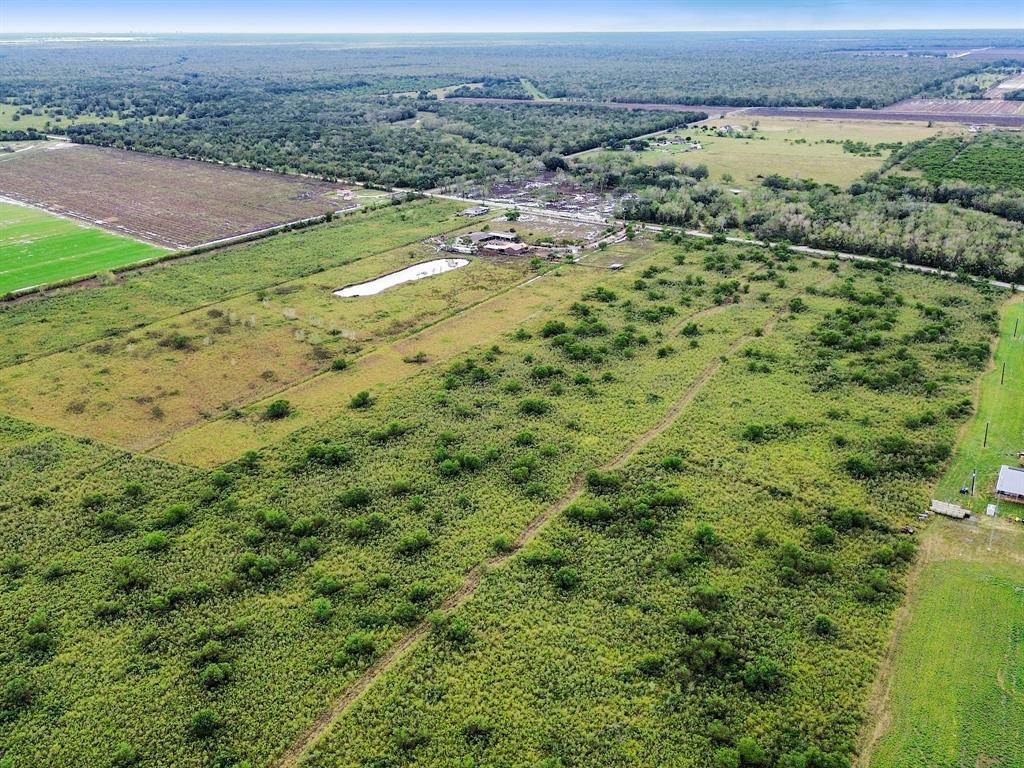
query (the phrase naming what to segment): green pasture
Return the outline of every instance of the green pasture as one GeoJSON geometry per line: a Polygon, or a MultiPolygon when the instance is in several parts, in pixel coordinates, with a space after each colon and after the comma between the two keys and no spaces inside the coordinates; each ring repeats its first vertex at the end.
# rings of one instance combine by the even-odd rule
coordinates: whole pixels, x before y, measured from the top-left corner
{"type": "Polygon", "coordinates": [[[167,252],[162,248],[63,219],[32,208],[0,202],[0,295],[39,285],[56,283],[73,278],[87,276],[155,257],[167,252]]]}
{"type": "Polygon", "coordinates": [[[702,145],[701,150],[689,150],[686,145],[653,146],[637,155],[643,162],[658,163],[668,160],[691,166],[706,164],[712,181],[743,187],[759,185],[763,177],[773,174],[841,185],[849,184],[864,173],[878,169],[890,151],[881,147],[876,154],[858,154],[844,150],[843,142],[847,140],[873,146],[920,140],[935,135],[941,129],[917,124],[871,121],[829,121],[786,118],[752,118],[736,115],[731,117],[707,121],[700,126],[674,130],[669,134],[689,136],[702,145]],[[740,128],[739,135],[719,135],[716,130],[727,125],[740,128]]]}
{"type": "Polygon", "coordinates": [[[913,614],[897,650],[890,702],[892,725],[876,748],[871,763],[872,768],[914,768],[927,765],[937,768],[973,768],[981,765],[1006,767],[1024,765],[1024,629],[1024,569],[1019,564],[955,561],[928,564],[921,574],[912,607],[913,614]]]}

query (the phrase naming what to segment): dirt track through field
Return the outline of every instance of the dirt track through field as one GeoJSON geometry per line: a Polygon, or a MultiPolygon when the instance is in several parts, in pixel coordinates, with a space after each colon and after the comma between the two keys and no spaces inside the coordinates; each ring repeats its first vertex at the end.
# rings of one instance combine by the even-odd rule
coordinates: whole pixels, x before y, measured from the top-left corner
{"type": "MultiPolygon", "coordinates": [[[[423,621],[394,644],[334,701],[332,706],[321,714],[308,729],[301,734],[275,764],[275,768],[297,768],[315,746],[382,674],[391,668],[431,630],[430,622],[423,621]]],[[[468,572],[458,590],[448,597],[441,605],[442,612],[449,612],[469,601],[481,583],[484,573],[507,562],[533,540],[550,521],[569,507],[584,492],[585,474],[581,472],[564,495],[529,522],[516,538],[508,551],[491,557],[468,572]]],[[[631,441],[599,469],[606,471],[619,468],[672,425],[729,357],[737,352],[742,345],[754,338],[753,334],[745,334],[737,338],[722,355],[711,362],[700,372],[657,423],[631,441]]],[[[771,332],[785,310],[781,308],[761,329],[763,335],[771,332]]],[[[711,312],[727,309],[730,304],[696,312],[686,320],[707,316],[711,312]]]]}

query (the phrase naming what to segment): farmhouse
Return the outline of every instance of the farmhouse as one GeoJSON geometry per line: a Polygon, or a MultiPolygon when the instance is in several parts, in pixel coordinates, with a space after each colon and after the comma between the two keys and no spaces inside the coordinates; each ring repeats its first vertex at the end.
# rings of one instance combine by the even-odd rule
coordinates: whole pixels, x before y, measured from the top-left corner
{"type": "Polygon", "coordinates": [[[1017,503],[1024,503],[1024,469],[1003,465],[1000,469],[996,486],[996,497],[1001,500],[1017,503]]]}
{"type": "Polygon", "coordinates": [[[459,216],[466,217],[473,217],[487,214],[491,210],[486,206],[475,206],[464,209],[458,213],[459,216]]]}

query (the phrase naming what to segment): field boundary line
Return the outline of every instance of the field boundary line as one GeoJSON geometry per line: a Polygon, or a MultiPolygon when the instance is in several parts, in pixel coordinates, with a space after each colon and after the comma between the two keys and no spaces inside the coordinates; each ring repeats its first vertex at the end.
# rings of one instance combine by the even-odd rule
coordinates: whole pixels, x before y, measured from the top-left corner
{"type": "MultiPolygon", "coordinates": [[[[273,764],[277,768],[298,768],[322,739],[383,673],[391,669],[418,641],[429,633],[431,626],[428,621],[423,621],[403,636],[353,682],[273,764]]],[[[580,497],[585,487],[586,472],[580,472],[564,494],[531,520],[518,534],[507,551],[491,557],[470,569],[459,588],[445,599],[440,606],[441,612],[449,612],[463,605],[472,597],[487,572],[506,563],[534,539],[553,518],[563,512],[580,497]]],[[[701,370],[663,416],[652,426],[630,441],[617,453],[596,469],[610,470],[620,467],[670,427],[699,394],[707,383],[740,347],[756,336],[752,333],[742,333],[729,347],[701,370]]],[[[760,328],[762,336],[771,332],[785,311],[785,304],[760,328]]]]}

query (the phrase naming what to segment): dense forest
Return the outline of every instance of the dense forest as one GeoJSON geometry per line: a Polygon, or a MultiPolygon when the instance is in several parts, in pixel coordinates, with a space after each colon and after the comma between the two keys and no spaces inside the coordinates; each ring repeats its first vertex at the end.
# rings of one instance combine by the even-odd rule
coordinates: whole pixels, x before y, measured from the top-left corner
{"type": "Polygon", "coordinates": [[[564,105],[541,107],[510,105],[480,106],[424,100],[404,100],[395,108],[372,103],[336,103],[304,94],[276,99],[240,97],[220,106],[206,105],[192,107],[188,119],[164,122],[131,121],[118,124],[85,124],[66,129],[72,140],[189,158],[210,159],[246,166],[424,190],[465,178],[478,179],[501,178],[527,168],[543,154],[577,152],[631,136],[678,126],[706,116],[702,113],[668,113],[564,105]]]}
{"type": "MultiPolygon", "coordinates": [[[[765,33],[744,36],[685,34],[646,35],[642,41],[623,35],[532,35],[490,39],[446,37],[400,41],[399,47],[369,46],[345,37],[313,39],[301,46],[253,39],[246,45],[226,45],[232,38],[197,41],[174,37],[115,45],[25,46],[8,51],[0,61],[0,97],[15,97],[22,103],[58,105],[70,111],[128,103],[151,114],[181,114],[192,101],[194,91],[218,82],[224,93],[248,81],[277,93],[301,91],[356,95],[410,92],[484,81],[486,95],[524,98],[528,93],[519,78],[525,78],[547,96],[587,100],[779,106],[879,107],[994,64],[919,52],[899,57],[850,50],[858,36],[837,34],[824,41],[805,34],[765,33]],[[119,62],[116,70],[107,66],[112,57],[119,62]]],[[[917,38],[911,33],[880,37],[908,47],[917,38]]]]}

